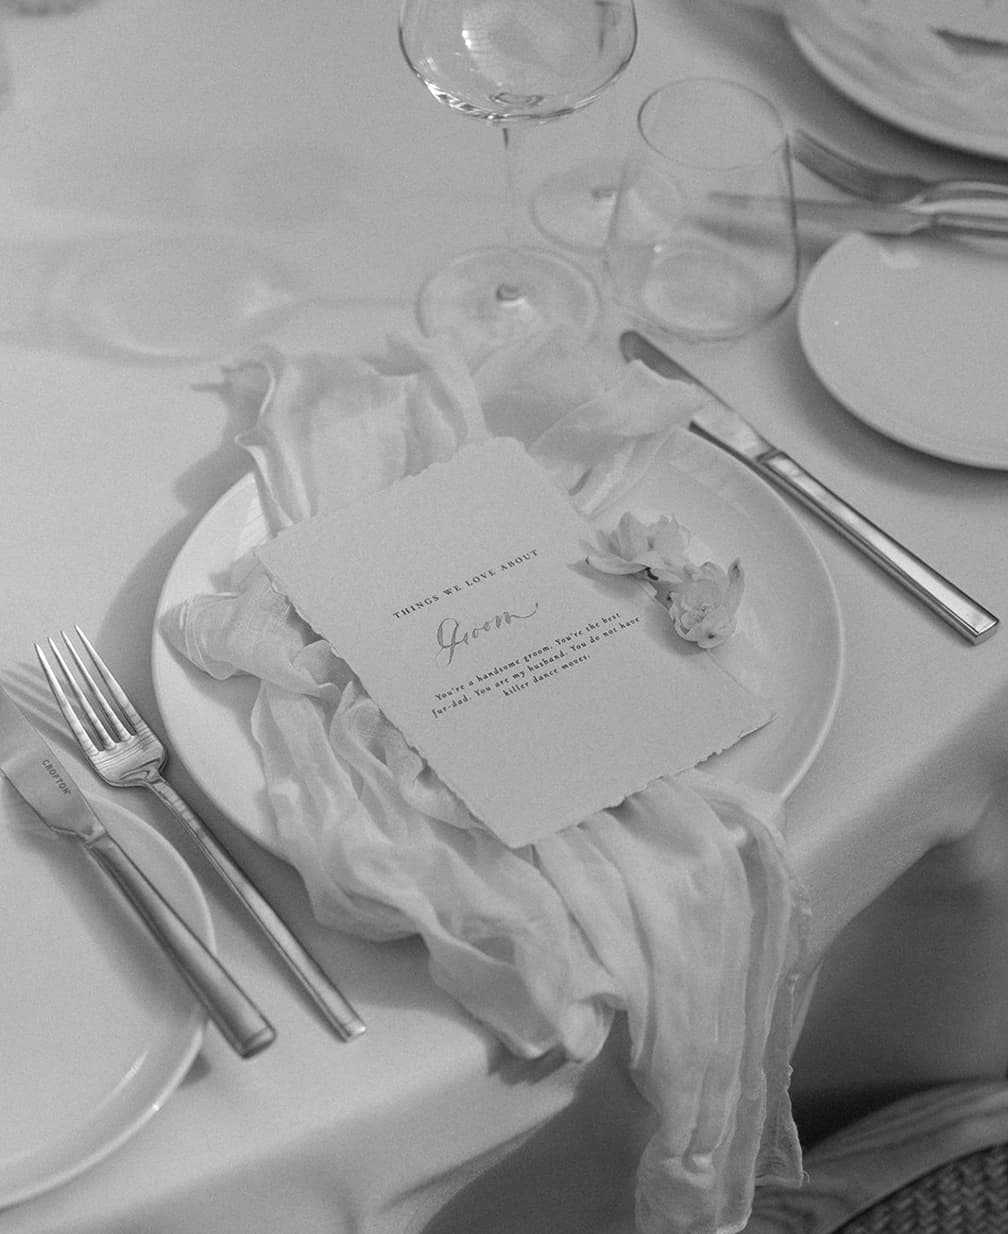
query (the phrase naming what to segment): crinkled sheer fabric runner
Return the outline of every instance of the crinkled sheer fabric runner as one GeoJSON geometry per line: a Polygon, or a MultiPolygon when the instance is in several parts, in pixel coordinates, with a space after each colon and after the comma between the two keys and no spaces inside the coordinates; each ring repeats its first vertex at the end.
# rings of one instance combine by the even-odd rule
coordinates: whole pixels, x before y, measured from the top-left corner
{"type": "MultiPolygon", "coordinates": [[[[656,781],[644,791],[533,846],[511,850],[486,831],[389,724],[338,654],[303,624],[257,564],[236,565],[233,592],[193,597],[166,617],[168,638],[198,666],[218,678],[249,672],[261,681],[251,720],[284,854],[304,878],[317,918],[335,928],[379,941],[419,933],[427,945],[433,979],[521,1056],[531,1058],[559,1048],[574,1060],[590,1060],[602,1048],[616,1011],[628,1015],[633,1078],[659,1117],[638,1174],[638,1225],[643,1234],[728,1232],[745,1226],[757,1177],[797,1183],[802,1163],[787,1093],[794,985],[801,961],[808,911],[781,837],[782,802],[696,770],[656,781]]],[[[589,518],[614,507],[697,403],[697,392],[629,365],[614,382],[583,353],[553,338],[491,361],[474,379],[447,345],[392,340],[386,356],[368,363],[316,355],[291,359],[262,349],[230,371],[230,393],[256,416],[239,441],[250,452],[273,530],[357,499],[488,435],[483,407],[505,416],[509,399],[527,409],[536,389],[558,421],[528,447],[589,518]]]]}

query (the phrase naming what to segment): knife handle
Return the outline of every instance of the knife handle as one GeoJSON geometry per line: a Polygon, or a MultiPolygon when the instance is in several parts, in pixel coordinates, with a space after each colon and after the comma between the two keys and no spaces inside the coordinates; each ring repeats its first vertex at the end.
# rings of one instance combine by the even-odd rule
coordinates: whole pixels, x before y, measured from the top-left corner
{"type": "Polygon", "coordinates": [[[993,634],[999,622],[996,617],[813,477],[784,452],[774,450],[760,456],[757,466],[765,475],[794,496],[864,552],[926,604],[968,641],[976,644],[993,634]]]}
{"type": "Polygon", "coordinates": [[[104,834],[87,843],[88,851],[125,894],[230,1045],[243,1059],[264,1050],[275,1038],[275,1030],[226,970],[110,835],[104,834]]]}

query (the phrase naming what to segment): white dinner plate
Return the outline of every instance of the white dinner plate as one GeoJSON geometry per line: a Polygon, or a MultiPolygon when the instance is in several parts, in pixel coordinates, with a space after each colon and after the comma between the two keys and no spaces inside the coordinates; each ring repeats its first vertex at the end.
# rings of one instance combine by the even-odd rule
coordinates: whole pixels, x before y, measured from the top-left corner
{"type": "MultiPolygon", "coordinates": [[[[0,776],[0,979],[3,991],[0,1012],[0,1210],[68,1181],[106,1157],[140,1129],[161,1107],[188,1071],[202,1040],[206,1016],[117,889],[74,840],[53,834],[0,776]]],[[[208,906],[193,875],[171,845],[135,815],[103,803],[99,814],[115,837],[201,938],[212,946],[213,934],[208,906]]]]}
{"type": "MultiPolygon", "coordinates": [[[[672,513],[693,532],[698,545],[723,565],[739,555],[747,576],[739,633],[715,653],[738,679],[768,700],[776,712],[772,723],[704,764],[710,770],[773,792],[789,794],[810,766],[827,735],[838,700],[843,668],[843,629],[835,590],[822,558],[790,510],[768,486],[717,448],[686,433],[680,434],[627,501],[641,517],[672,513]]],[[[154,687],[170,743],[200,787],[238,827],[268,848],[280,850],[249,718],[259,682],[248,677],[219,682],[196,669],[169,644],[159,630],[164,613],[192,595],[219,591],[235,558],[264,538],[265,523],[254,479],[249,475],[227,492],[199,523],[169,570],[159,602],[152,649],[154,687]]]]}
{"type": "Polygon", "coordinates": [[[886,77],[881,73],[877,81],[869,83],[857,77],[829,54],[829,50],[815,43],[806,31],[789,22],[789,32],[798,50],[813,68],[838,91],[874,115],[906,131],[958,150],[1000,159],[1008,159],[1008,137],[999,131],[967,128],[909,108],[886,92],[886,77]]]}
{"type": "Polygon", "coordinates": [[[897,441],[936,456],[980,467],[1008,469],[1008,352],[1005,347],[1005,324],[1008,320],[1008,251],[938,237],[883,239],[852,232],[830,248],[813,268],[802,292],[797,317],[801,343],[809,363],[832,394],[860,419],[897,441]]]}

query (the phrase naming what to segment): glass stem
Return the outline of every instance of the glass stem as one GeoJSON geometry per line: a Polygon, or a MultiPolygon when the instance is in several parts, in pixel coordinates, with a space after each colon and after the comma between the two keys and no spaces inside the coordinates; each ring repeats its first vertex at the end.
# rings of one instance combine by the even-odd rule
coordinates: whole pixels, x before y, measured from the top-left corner
{"type": "MultiPolygon", "coordinates": [[[[517,239],[519,218],[520,198],[518,182],[517,149],[519,134],[508,125],[503,125],[501,129],[505,152],[506,202],[505,238],[508,247],[514,252],[517,248],[517,239]]],[[[522,300],[523,294],[516,281],[510,281],[499,284],[495,293],[497,300],[503,303],[512,303],[522,300]]]]}

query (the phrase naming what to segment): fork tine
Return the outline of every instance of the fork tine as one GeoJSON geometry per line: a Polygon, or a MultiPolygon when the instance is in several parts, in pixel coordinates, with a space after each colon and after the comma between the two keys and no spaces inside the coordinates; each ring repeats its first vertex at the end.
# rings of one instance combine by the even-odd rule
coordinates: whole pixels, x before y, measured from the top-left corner
{"type": "MultiPolygon", "coordinates": [[[[87,684],[92,696],[103,713],[106,720],[120,740],[127,739],[132,735],[122,722],[119,715],[102,692],[91,672],[65,631],[61,631],[62,638],[79,672],[87,684]]],[[[93,714],[89,711],[89,717],[93,714]]]]}
{"type": "Polygon", "coordinates": [[[811,134],[801,129],[795,128],[791,134],[791,146],[794,157],[809,170],[823,178],[838,180],[848,183],[852,183],[852,168],[847,160],[839,158],[836,152],[823,144],[811,134]]]}
{"type": "MultiPolygon", "coordinates": [[[[148,727],[143,719],[108,666],[79,625],[75,625],[76,634],[87,651],[92,661],[122,712],[132,725],[136,733],[142,734],[148,731],[148,727]]],[[[125,731],[121,735],[125,737],[131,735],[125,731]]]]}
{"type": "Polygon", "coordinates": [[[826,178],[834,178],[863,186],[863,177],[859,174],[861,170],[851,159],[829,146],[807,131],[797,128],[790,133],[792,150],[798,160],[815,173],[826,178]]]}
{"type": "Polygon", "coordinates": [[[113,787],[146,789],[153,792],[182,825],[263,932],[336,1031],[346,1040],[359,1036],[365,1026],[343,995],[304,948],[251,880],[205,824],[161,775],[168,753],[160,738],[147,726],[114,675],[80,627],[75,625],[76,640],[61,632],[71,668],[51,637],[48,642],[59,669],[53,669],[38,643],[35,648],[47,680],[68,725],[98,775],[113,787]],[[122,736],[113,742],[96,707],[106,713],[108,723],[122,736]],[[97,747],[83,717],[93,724],[99,741],[106,743],[104,750],[97,747]],[[58,677],[61,668],[72,699],[58,677]],[[85,660],[88,656],[95,673],[91,672],[85,660]],[[136,731],[131,733],[126,725],[133,723],[136,731]]]}
{"type": "Polygon", "coordinates": [[[825,158],[831,160],[836,160],[837,154],[834,149],[812,133],[802,128],[794,128],[792,132],[792,140],[798,145],[821,155],[825,158]]]}
{"type": "Polygon", "coordinates": [[[99,754],[98,748],[77,715],[54,671],[50,665],[40,645],[36,642],[34,646],[36,654],[51,691],[70,729],[87,757],[92,758],[99,754]]]}
{"type": "MultiPolygon", "coordinates": [[[[62,672],[64,680],[69,687],[79,707],[83,711],[91,725],[92,732],[107,750],[115,743],[111,734],[75,675],[55,642],[52,638],[47,638],[48,645],[62,672]]],[[[67,644],[69,650],[73,652],[72,648],[67,644]]],[[[87,675],[85,669],[85,680],[87,675]]]]}
{"type": "Polygon", "coordinates": [[[890,171],[877,166],[865,164],[857,159],[831,147],[809,132],[797,127],[790,131],[791,152],[796,160],[819,178],[847,192],[873,201],[893,204],[903,202],[925,189],[927,182],[909,173],[890,171]]]}

